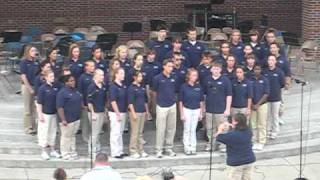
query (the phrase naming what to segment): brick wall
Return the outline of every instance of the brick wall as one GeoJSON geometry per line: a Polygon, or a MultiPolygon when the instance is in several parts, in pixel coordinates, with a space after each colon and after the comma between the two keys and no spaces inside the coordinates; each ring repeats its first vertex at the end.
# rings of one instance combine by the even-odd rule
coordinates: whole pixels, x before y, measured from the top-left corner
{"type": "Polygon", "coordinates": [[[304,40],[312,39],[316,39],[320,40],[320,1],[318,0],[303,0],[302,3],[302,36],[304,40]]]}
{"type": "MultiPolygon", "coordinates": [[[[169,23],[186,19],[188,11],[184,10],[184,4],[187,3],[208,2],[208,0],[116,0],[74,0],[70,1],[62,0],[0,0],[0,31],[12,28],[16,28],[24,31],[30,25],[40,26],[44,32],[48,32],[52,30],[54,26],[53,19],[56,17],[65,17],[68,21],[68,27],[72,29],[76,27],[88,27],[92,25],[100,25],[110,32],[117,32],[121,31],[122,23],[128,21],[138,21],[143,22],[144,31],[149,31],[149,19],[163,19],[169,22],[169,23]]],[[[238,13],[239,20],[254,20],[254,23],[257,27],[260,18],[263,13],[269,15],[269,24],[276,28],[293,32],[301,36],[301,0],[225,0],[224,5],[213,5],[212,8],[217,12],[232,12],[234,6],[238,13]]],[[[121,33],[122,39],[126,39],[128,35],[121,33]]],[[[142,37],[146,36],[147,32],[144,32],[142,37]]]]}

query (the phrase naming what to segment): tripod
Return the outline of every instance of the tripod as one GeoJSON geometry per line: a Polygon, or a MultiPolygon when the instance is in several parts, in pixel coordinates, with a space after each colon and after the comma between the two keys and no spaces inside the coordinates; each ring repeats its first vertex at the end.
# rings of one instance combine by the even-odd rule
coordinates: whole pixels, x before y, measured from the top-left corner
{"type": "Polygon", "coordinates": [[[300,114],[301,112],[300,117],[300,148],[299,157],[300,155],[299,164],[299,177],[294,180],[308,180],[307,178],[303,178],[302,175],[302,159],[303,143],[302,145],[303,139],[303,109],[304,93],[304,86],[308,85],[306,81],[298,80],[300,79],[295,79],[295,81],[296,83],[301,85],[301,95],[300,114]]]}

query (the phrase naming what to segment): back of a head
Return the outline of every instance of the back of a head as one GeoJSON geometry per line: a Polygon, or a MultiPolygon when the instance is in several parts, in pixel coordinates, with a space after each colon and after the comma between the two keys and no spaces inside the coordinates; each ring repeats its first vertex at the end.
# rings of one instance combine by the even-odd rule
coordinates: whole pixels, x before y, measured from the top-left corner
{"type": "Polygon", "coordinates": [[[106,153],[98,153],[96,156],[95,163],[98,164],[103,164],[108,163],[108,157],[106,153]]]}
{"type": "Polygon", "coordinates": [[[67,176],[65,171],[63,171],[65,170],[61,168],[58,168],[54,171],[54,175],[53,176],[55,180],[66,180],[67,176]]]}

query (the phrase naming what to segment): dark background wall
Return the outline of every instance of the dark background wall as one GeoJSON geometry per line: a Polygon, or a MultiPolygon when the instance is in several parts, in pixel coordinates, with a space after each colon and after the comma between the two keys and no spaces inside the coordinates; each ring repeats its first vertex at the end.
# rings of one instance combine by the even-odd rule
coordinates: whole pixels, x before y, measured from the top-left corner
{"type": "MultiPolygon", "coordinates": [[[[39,26],[45,32],[51,32],[55,25],[54,20],[57,17],[65,17],[67,21],[66,25],[71,29],[78,27],[89,27],[92,25],[98,25],[103,26],[108,32],[117,32],[121,31],[122,23],[128,21],[138,21],[143,22],[144,31],[149,31],[149,19],[164,19],[170,23],[178,21],[185,20],[189,12],[183,8],[185,3],[205,3],[209,1],[205,0],[0,0],[0,31],[14,28],[24,31],[30,25],[39,26]]],[[[302,13],[301,0],[225,0],[225,3],[221,5],[212,5],[214,12],[227,12],[231,13],[234,6],[238,13],[239,20],[253,20],[256,26],[259,24],[259,19],[263,13],[269,16],[269,24],[277,29],[284,30],[296,33],[300,36],[302,34],[301,29],[302,13]]],[[[146,32],[141,35],[146,35],[146,32]]]]}

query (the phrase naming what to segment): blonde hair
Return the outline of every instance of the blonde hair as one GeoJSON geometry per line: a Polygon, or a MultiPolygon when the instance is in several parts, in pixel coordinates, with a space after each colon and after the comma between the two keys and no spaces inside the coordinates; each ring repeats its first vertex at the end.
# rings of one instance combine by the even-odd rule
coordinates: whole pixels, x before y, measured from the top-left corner
{"type": "Polygon", "coordinates": [[[73,43],[75,44],[71,44],[69,48],[69,52],[68,56],[71,60],[72,57],[72,53],[75,48],[79,48],[80,51],[80,48],[77,44],[73,43]]]}
{"type": "Polygon", "coordinates": [[[114,58],[116,59],[120,59],[120,51],[125,51],[129,52],[129,50],[128,46],[124,45],[121,45],[117,47],[115,51],[115,55],[114,58]]]}
{"type": "Polygon", "coordinates": [[[35,46],[28,44],[30,45],[26,45],[24,49],[23,58],[26,59],[30,59],[31,58],[30,54],[30,50],[33,48],[37,48],[35,46]]]}
{"type": "Polygon", "coordinates": [[[191,69],[188,69],[186,76],[186,82],[188,82],[190,78],[190,75],[194,72],[196,72],[198,76],[197,81],[199,80],[199,75],[198,71],[194,68],[189,68],[191,69]]]}
{"type": "Polygon", "coordinates": [[[100,69],[96,69],[94,72],[93,77],[94,79],[97,75],[102,74],[104,75],[104,71],[100,69]]]}

